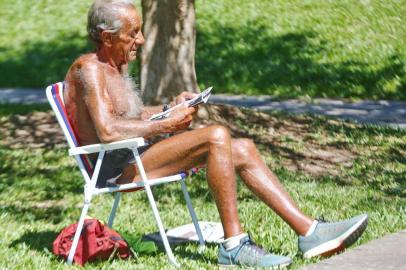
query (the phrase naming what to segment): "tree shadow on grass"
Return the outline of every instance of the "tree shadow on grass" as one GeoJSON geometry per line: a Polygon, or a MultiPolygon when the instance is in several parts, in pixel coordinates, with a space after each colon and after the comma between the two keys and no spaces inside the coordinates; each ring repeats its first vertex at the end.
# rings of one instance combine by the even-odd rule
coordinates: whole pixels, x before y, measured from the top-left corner
{"type": "Polygon", "coordinates": [[[207,85],[212,85],[221,91],[245,93],[251,89],[256,89],[255,93],[272,94],[277,89],[283,97],[296,97],[305,94],[314,97],[330,96],[348,98],[356,97],[363,98],[371,98],[406,99],[406,75],[400,55],[395,54],[385,60],[387,64],[378,69],[372,67],[368,62],[352,61],[329,63],[322,63],[315,60],[315,55],[329,54],[327,41],[315,42],[317,33],[311,31],[290,33],[274,37],[268,30],[265,24],[254,21],[248,23],[249,27],[244,28],[215,24],[211,26],[211,31],[197,31],[196,66],[199,81],[207,85]],[[385,91],[384,83],[395,81],[398,86],[393,86],[396,90],[385,91]]]}
{"type": "MultiPolygon", "coordinates": [[[[0,84],[3,87],[16,87],[43,88],[47,85],[63,80],[67,71],[74,60],[81,55],[92,50],[93,46],[87,38],[77,33],[73,32],[68,34],[62,34],[56,39],[49,42],[43,42],[29,43],[25,44],[24,49],[21,54],[12,57],[0,62],[0,72],[2,78],[0,84]]],[[[14,50],[14,48],[0,47],[0,52],[6,53],[14,50]]]]}
{"type": "MultiPolygon", "coordinates": [[[[388,195],[406,198],[406,188],[405,173],[403,169],[392,168],[398,164],[406,164],[406,142],[396,142],[387,147],[380,146],[381,150],[377,152],[368,149],[374,157],[372,161],[360,158],[356,163],[362,163],[361,169],[356,170],[353,177],[359,180],[363,185],[373,188],[378,191],[382,191],[388,195]],[[371,175],[376,176],[385,176],[383,181],[381,177],[371,177],[371,175]]],[[[406,134],[406,130],[400,129],[396,130],[386,127],[379,127],[367,125],[357,125],[349,124],[340,121],[335,124],[329,124],[326,130],[329,136],[334,137],[338,135],[342,135],[347,138],[351,138],[354,144],[361,143],[365,141],[366,136],[372,139],[367,143],[372,146],[375,144],[381,144],[380,139],[376,142],[372,142],[374,137],[385,138],[401,138],[406,134]]],[[[330,181],[344,185],[349,185],[354,184],[338,176],[319,179],[321,181],[330,181]]],[[[320,117],[314,117],[317,126],[326,124],[324,120],[320,117]]],[[[343,147],[343,141],[337,142],[330,142],[329,145],[337,147],[343,147]]],[[[390,139],[386,141],[381,142],[386,144],[390,139]]],[[[316,128],[312,131],[317,133],[316,128]]]]}
{"type": "MultiPolygon", "coordinates": [[[[391,171],[386,171],[382,172],[390,179],[394,186],[385,188],[385,192],[389,195],[400,196],[398,197],[406,198],[406,182],[405,175],[406,175],[405,171],[398,170],[396,171],[392,169],[391,171]]],[[[398,143],[391,147],[386,151],[387,158],[393,162],[401,164],[406,164],[406,155],[405,157],[406,149],[406,143],[398,143]]]]}
{"type": "Polygon", "coordinates": [[[52,251],[52,246],[53,242],[56,238],[59,233],[59,232],[55,231],[47,230],[45,231],[39,231],[27,232],[23,234],[20,238],[13,241],[10,245],[10,247],[17,247],[21,244],[25,244],[31,249],[33,249],[41,252],[45,249],[49,251],[52,251]]]}
{"type": "Polygon", "coordinates": [[[41,221],[46,221],[53,224],[57,224],[67,218],[67,216],[75,210],[73,207],[67,208],[59,206],[40,206],[42,207],[34,206],[24,206],[16,204],[9,204],[0,206],[1,213],[6,213],[10,216],[13,217],[20,222],[25,222],[25,223],[29,222],[38,221],[43,220],[41,221]]]}
{"type": "Polygon", "coordinates": [[[61,170],[43,169],[38,169],[32,170],[32,168],[28,168],[27,170],[15,170],[15,168],[5,168],[3,167],[5,172],[1,175],[0,182],[0,192],[14,192],[19,191],[18,193],[25,191],[32,195],[31,196],[33,201],[50,200],[56,200],[64,198],[67,193],[76,194],[83,194],[83,182],[79,175],[76,177],[68,176],[66,171],[61,170]]]}

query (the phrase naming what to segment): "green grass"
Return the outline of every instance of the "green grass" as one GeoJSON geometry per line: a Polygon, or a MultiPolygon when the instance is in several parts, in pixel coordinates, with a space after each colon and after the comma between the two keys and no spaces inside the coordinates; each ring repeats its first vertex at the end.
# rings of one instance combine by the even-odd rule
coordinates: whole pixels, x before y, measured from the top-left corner
{"type": "Polygon", "coordinates": [[[23,104],[12,104],[2,103],[0,107],[0,117],[5,117],[10,116],[18,112],[18,114],[26,114],[31,112],[40,111],[48,111],[50,107],[49,105],[45,104],[29,104],[31,105],[23,104]]]}
{"type": "MultiPolygon", "coordinates": [[[[406,99],[406,6],[402,1],[388,0],[302,1],[297,0],[249,1],[237,1],[228,0],[224,1],[196,1],[197,30],[196,67],[200,88],[212,85],[217,93],[271,94],[281,97],[328,97],[382,99],[406,99]]],[[[74,59],[92,48],[86,38],[85,28],[86,14],[90,1],[17,0],[19,1],[0,1],[0,87],[42,87],[63,79],[69,66],[74,59]]],[[[134,72],[139,69],[135,65],[134,72]]]]}
{"type": "MultiPolygon", "coordinates": [[[[406,159],[406,131],[367,126],[360,126],[319,117],[295,117],[277,113],[277,118],[288,128],[299,122],[306,122],[308,128],[304,137],[298,140],[297,134],[275,138],[274,146],[259,143],[262,154],[269,165],[279,177],[289,192],[305,213],[315,217],[322,215],[329,220],[343,219],[364,212],[370,215],[369,227],[356,245],[362,244],[391,232],[406,229],[406,159]],[[335,176],[327,174],[317,177],[301,172],[287,170],[283,165],[283,161],[299,155],[308,142],[321,146],[335,146],[341,149],[349,149],[357,155],[349,167],[345,167],[335,176]],[[281,153],[280,149],[293,153],[290,157],[281,153]]],[[[52,241],[63,227],[77,221],[82,201],[82,180],[76,165],[64,149],[36,150],[12,149],[1,145],[0,150],[0,269],[71,269],[51,254],[52,241]]],[[[124,194],[114,227],[129,239],[131,244],[138,252],[138,256],[127,261],[116,260],[89,264],[84,269],[169,269],[165,253],[161,250],[154,252],[141,252],[150,248],[140,246],[138,239],[144,234],[157,230],[144,193],[124,194]]],[[[275,214],[240,184],[238,188],[239,213],[245,227],[259,243],[277,253],[292,256],[294,261],[291,270],[303,265],[318,261],[320,259],[304,260],[297,252],[297,239],[293,231],[275,214]]],[[[190,221],[179,184],[171,184],[153,189],[158,202],[158,207],[166,227],[173,227],[190,221]]],[[[219,217],[202,173],[187,182],[198,217],[202,220],[218,221],[219,217]]],[[[216,269],[216,245],[209,246],[204,254],[199,255],[195,244],[174,247],[174,254],[185,269],[216,269]]],[[[113,200],[112,196],[95,197],[89,215],[105,220],[113,200]]],[[[240,119],[237,123],[257,140],[266,131],[257,124],[240,119]]],[[[27,113],[25,109],[20,107],[13,113],[27,113]]],[[[246,110],[246,115],[253,114],[246,110]]]]}
{"type": "Polygon", "coordinates": [[[274,94],[285,97],[315,96],[328,97],[405,99],[406,72],[405,65],[406,56],[405,52],[406,28],[405,19],[406,9],[402,1],[299,1],[239,1],[237,6],[234,1],[197,2],[197,72],[200,82],[205,85],[215,85],[220,91],[239,93],[262,94],[274,94]]]}

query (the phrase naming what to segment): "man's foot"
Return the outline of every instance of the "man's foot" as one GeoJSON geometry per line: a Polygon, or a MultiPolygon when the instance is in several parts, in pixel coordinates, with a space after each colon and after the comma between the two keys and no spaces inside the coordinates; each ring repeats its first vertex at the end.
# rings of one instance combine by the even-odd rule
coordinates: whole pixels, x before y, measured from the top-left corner
{"type": "Polygon", "coordinates": [[[218,262],[219,266],[224,267],[230,267],[243,266],[248,267],[261,268],[261,267],[270,269],[275,268],[280,268],[291,264],[291,259],[288,257],[275,255],[267,252],[257,245],[251,240],[248,235],[240,240],[240,244],[236,247],[232,249],[227,251],[222,244],[220,244],[218,258],[218,262]]]}
{"type": "Polygon", "coordinates": [[[318,223],[313,233],[307,237],[299,236],[298,241],[299,249],[302,251],[305,258],[309,258],[320,255],[328,256],[341,251],[355,242],[362,234],[367,227],[368,219],[367,214],[363,214],[344,221],[333,223],[328,223],[323,220],[318,223]]]}

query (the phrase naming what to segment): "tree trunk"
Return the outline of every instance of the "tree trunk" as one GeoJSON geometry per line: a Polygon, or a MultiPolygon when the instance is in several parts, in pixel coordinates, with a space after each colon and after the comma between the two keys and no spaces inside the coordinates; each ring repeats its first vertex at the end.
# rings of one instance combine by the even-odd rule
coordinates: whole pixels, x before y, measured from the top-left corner
{"type": "Polygon", "coordinates": [[[172,98],[183,91],[197,92],[199,91],[196,78],[194,58],[195,52],[195,11],[194,0],[142,0],[142,8],[144,24],[143,31],[145,38],[145,44],[143,45],[141,57],[141,88],[144,100],[147,104],[166,103],[172,100],[172,98]]]}

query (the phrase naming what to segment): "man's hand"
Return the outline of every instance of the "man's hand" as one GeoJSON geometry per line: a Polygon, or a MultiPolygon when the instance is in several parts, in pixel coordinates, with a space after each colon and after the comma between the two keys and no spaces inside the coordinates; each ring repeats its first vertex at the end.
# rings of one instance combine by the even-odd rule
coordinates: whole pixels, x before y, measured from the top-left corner
{"type": "Polygon", "coordinates": [[[164,132],[166,133],[170,133],[186,129],[190,124],[193,118],[193,114],[195,113],[196,109],[193,107],[182,107],[180,108],[175,110],[171,113],[169,117],[162,121],[165,121],[167,125],[164,132]]]}
{"type": "Polygon", "coordinates": [[[187,100],[193,99],[194,98],[198,95],[197,93],[193,93],[185,91],[184,91],[176,97],[175,98],[173,102],[171,103],[171,107],[182,103],[187,100]]]}

